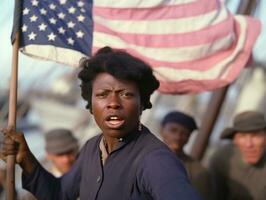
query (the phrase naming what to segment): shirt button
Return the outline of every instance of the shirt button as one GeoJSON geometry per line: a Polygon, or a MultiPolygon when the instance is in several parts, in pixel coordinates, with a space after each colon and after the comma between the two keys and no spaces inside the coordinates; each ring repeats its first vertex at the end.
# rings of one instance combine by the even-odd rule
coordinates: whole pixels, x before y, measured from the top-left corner
{"type": "Polygon", "coordinates": [[[96,181],[98,182],[96,183],[99,183],[101,179],[101,178],[102,177],[98,176],[96,181]]]}

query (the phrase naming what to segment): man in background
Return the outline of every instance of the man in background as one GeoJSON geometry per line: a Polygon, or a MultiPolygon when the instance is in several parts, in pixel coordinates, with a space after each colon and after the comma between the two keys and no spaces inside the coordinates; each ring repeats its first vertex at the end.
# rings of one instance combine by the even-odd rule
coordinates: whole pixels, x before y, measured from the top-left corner
{"type": "Polygon", "coordinates": [[[233,126],[227,128],[222,132],[221,137],[223,139],[231,139],[231,143],[220,148],[215,152],[210,161],[210,168],[215,186],[215,193],[216,195],[215,199],[220,200],[238,199],[245,200],[266,200],[266,155],[265,151],[266,141],[266,122],[263,113],[252,111],[247,111],[238,114],[234,119],[233,126]]]}
{"type": "Polygon", "coordinates": [[[195,188],[204,200],[211,200],[211,187],[210,178],[208,173],[206,169],[197,161],[192,158],[184,152],[184,147],[188,142],[192,132],[197,129],[196,121],[190,116],[184,113],[178,111],[174,111],[167,114],[163,119],[161,123],[161,130],[160,132],[163,140],[168,146],[177,156],[178,158],[182,160],[187,172],[193,187],[195,188]]]}
{"type": "MultiPolygon", "coordinates": [[[[69,171],[73,164],[76,158],[79,148],[78,140],[74,137],[72,131],[65,129],[55,129],[45,133],[45,140],[46,160],[43,161],[42,164],[46,169],[54,175],[58,177],[62,176],[65,173],[69,171]]],[[[1,160],[0,165],[0,200],[6,199],[5,189],[6,175],[6,168],[5,170],[6,165],[1,160]]],[[[16,200],[37,200],[33,195],[25,190],[21,189],[22,190],[16,190],[16,200]]]]}
{"type": "Polygon", "coordinates": [[[58,177],[62,176],[65,173],[69,171],[73,164],[76,158],[79,148],[78,140],[74,137],[72,132],[70,130],[64,129],[55,129],[45,133],[45,142],[46,158],[46,162],[44,163],[44,167],[54,175],[58,177]]]}

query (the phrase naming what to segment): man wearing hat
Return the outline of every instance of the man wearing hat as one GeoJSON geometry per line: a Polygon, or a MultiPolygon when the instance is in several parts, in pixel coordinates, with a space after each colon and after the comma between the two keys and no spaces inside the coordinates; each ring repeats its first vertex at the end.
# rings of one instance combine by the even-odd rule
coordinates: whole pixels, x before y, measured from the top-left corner
{"type": "Polygon", "coordinates": [[[79,149],[79,145],[77,140],[73,135],[71,131],[66,129],[55,129],[50,131],[45,134],[45,141],[46,159],[50,162],[44,164],[45,168],[57,177],[61,176],[69,170],[73,164],[76,158],[77,153],[79,149]]]}
{"type": "Polygon", "coordinates": [[[197,161],[193,159],[188,155],[184,151],[184,147],[187,143],[189,139],[192,132],[197,129],[196,121],[190,116],[184,113],[178,111],[174,111],[167,114],[163,119],[161,123],[161,130],[160,132],[163,140],[174,153],[182,160],[187,172],[193,187],[198,191],[202,198],[206,200],[211,199],[211,189],[210,178],[208,173],[206,169],[197,161]]]}
{"type": "Polygon", "coordinates": [[[266,145],[266,123],[264,115],[262,113],[255,111],[246,111],[237,115],[234,119],[233,126],[225,129],[221,135],[221,139],[230,139],[232,143],[221,148],[214,154],[210,162],[210,167],[215,185],[215,194],[218,196],[214,199],[228,200],[230,199],[251,200],[266,200],[266,153],[265,149],[266,145]]]}

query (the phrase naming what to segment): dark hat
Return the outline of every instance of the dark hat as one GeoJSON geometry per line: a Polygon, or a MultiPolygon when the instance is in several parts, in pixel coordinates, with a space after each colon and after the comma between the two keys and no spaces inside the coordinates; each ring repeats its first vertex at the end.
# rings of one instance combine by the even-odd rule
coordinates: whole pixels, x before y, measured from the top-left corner
{"type": "Polygon", "coordinates": [[[78,150],[79,146],[77,139],[75,138],[70,130],[64,129],[53,129],[45,134],[45,148],[48,153],[55,154],[63,154],[72,151],[78,150]]]}
{"type": "Polygon", "coordinates": [[[168,123],[171,122],[177,123],[181,125],[182,125],[188,129],[192,132],[193,130],[197,129],[197,126],[195,121],[191,116],[181,112],[177,111],[172,111],[166,115],[162,121],[161,125],[163,126],[168,123]]]}
{"type": "Polygon", "coordinates": [[[224,139],[232,139],[235,133],[238,132],[254,132],[265,129],[266,127],[266,122],[263,114],[259,112],[255,111],[247,111],[240,113],[234,117],[233,127],[229,127],[224,130],[221,135],[221,138],[224,139]]]}

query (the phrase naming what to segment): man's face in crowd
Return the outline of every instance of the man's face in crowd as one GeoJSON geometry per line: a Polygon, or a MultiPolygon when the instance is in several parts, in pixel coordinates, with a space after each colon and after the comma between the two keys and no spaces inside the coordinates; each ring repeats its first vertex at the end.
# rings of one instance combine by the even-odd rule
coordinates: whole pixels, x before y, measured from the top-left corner
{"type": "Polygon", "coordinates": [[[179,153],[183,152],[183,148],[186,143],[187,143],[190,136],[190,130],[183,126],[177,123],[173,122],[168,122],[162,127],[161,131],[161,135],[163,139],[163,140],[173,152],[178,153],[179,153]]]}
{"type": "Polygon", "coordinates": [[[234,136],[233,140],[234,144],[238,147],[242,156],[243,161],[244,161],[247,163],[252,165],[256,164],[260,160],[263,155],[265,151],[266,141],[266,135],[264,130],[250,133],[246,133],[237,132],[234,136]]]}

